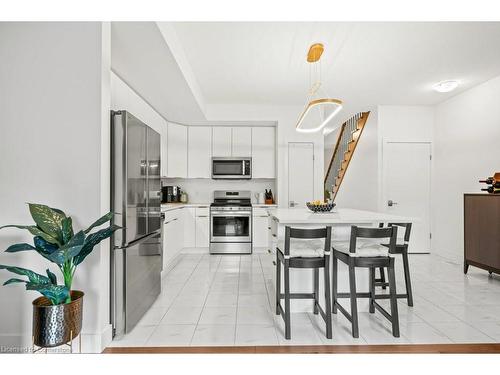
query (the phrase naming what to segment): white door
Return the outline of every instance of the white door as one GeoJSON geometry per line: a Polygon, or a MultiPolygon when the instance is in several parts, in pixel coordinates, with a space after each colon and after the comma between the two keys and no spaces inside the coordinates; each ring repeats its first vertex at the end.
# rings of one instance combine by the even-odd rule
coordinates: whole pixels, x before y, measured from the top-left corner
{"type": "Polygon", "coordinates": [[[188,126],[188,178],[211,178],[211,164],[212,142],[212,128],[204,126],[188,126]]]}
{"type": "Polygon", "coordinates": [[[305,202],[313,200],[314,194],[314,144],[309,142],[288,142],[288,207],[305,207],[305,202]]]}
{"type": "Polygon", "coordinates": [[[252,127],[252,178],[275,178],[275,127],[252,127]]]}
{"type": "Polygon", "coordinates": [[[252,127],[246,127],[240,126],[242,127],[232,127],[232,157],[250,157],[252,153],[251,145],[252,139],[252,127]]]}
{"type": "MultiPolygon", "coordinates": [[[[385,211],[392,214],[413,217],[419,221],[413,222],[409,246],[409,252],[420,253],[429,253],[431,248],[430,243],[431,234],[430,229],[430,197],[431,175],[431,144],[427,142],[384,142],[384,170],[382,202],[385,211]]],[[[402,230],[398,237],[402,236],[402,230]]]]}
{"type": "Polygon", "coordinates": [[[212,155],[215,157],[230,157],[232,149],[232,127],[220,127],[214,126],[212,133],[212,155]]]}

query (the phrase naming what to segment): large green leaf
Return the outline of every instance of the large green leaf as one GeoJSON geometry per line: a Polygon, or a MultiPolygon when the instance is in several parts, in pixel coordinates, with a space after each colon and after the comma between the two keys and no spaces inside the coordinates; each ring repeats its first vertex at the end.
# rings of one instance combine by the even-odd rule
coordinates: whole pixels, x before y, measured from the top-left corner
{"type": "Polygon", "coordinates": [[[104,224],[109,221],[110,221],[113,216],[113,212],[109,212],[103,216],[96,221],[89,227],[84,231],[85,233],[86,234],[87,234],[94,228],[104,224]]]}
{"type": "Polygon", "coordinates": [[[79,254],[83,247],[85,242],[86,237],[83,231],[79,231],[76,235],[72,237],[68,243],[58,249],[47,256],[48,259],[59,265],[65,264],[64,263],[79,254]]]}
{"type": "Polygon", "coordinates": [[[49,299],[53,305],[58,305],[66,302],[70,294],[70,293],[67,287],[63,285],[55,285],[48,283],[34,283],[30,282],[26,284],[26,290],[33,290],[37,291],[49,299]]]}
{"type": "Polygon", "coordinates": [[[11,253],[23,251],[32,250],[38,250],[34,247],[26,243],[18,243],[20,244],[15,244],[8,247],[5,251],[11,253]]]}
{"type": "Polygon", "coordinates": [[[39,228],[37,226],[15,225],[7,225],[0,227],[0,229],[12,227],[20,229],[25,229],[29,231],[32,235],[41,237],[48,242],[52,244],[61,245],[61,244],[58,239],[44,232],[39,228]]]}
{"type": "Polygon", "coordinates": [[[39,204],[29,203],[29,208],[31,215],[33,219],[37,225],[41,230],[57,240],[62,243],[63,239],[62,230],[62,220],[66,217],[63,213],[62,215],[60,210],[56,211],[49,207],[45,205],[39,204]]]}
{"type": "Polygon", "coordinates": [[[53,273],[48,269],[46,271],[48,277],[53,285],[57,285],[57,278],[55,274],[53,273]]]}
{"type": "Polygon", "coordinates": [[[51,261],[50,256],[53,252],[58,250],[57,246],[48,242],[42,238],[38,236],[34,236],[34,244],[38,253],[47,259],[51,261]]]}
{"type": "Polygon", "coordinates": [[[25,283],[28,281],[16,278],[11,278],[4,282],[3,286],[15,283],[25,283]]]}
{"type": "Polygon", "coordinates": [[[19,275],[27,276],[29,280],[29,282],[34,283],[51,283],[50,279],[47,277],[30,270],[19,267],[12,266],[0,265],[0,269],[6,269],[6,270],[19,275]]]}
{"type": "Polygon", "coordinates": [[[74,235],[72,224],[72,219],[71,217],[67,217],[62,220],[62,231],[63,243],[65,244],[69,242],[69,241],[74,235]]]}
{"type": "Polygon", "coordinates": [[[121,227],[115,225],[111,225],[110,227],[100,230],[87,236],[85,243],[79,254],[73,258],[73,264],[77,265],[83,262],[83,261],[92,251],[95,246],[103,240],[110,237],[112,233],[121,227]]]}

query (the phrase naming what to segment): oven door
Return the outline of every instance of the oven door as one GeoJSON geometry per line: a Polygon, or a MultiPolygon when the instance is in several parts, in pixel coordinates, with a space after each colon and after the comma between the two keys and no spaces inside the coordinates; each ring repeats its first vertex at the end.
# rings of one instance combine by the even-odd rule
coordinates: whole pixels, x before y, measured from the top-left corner
{"type": "Polygon", "coordinates": [[[252,217],[251,212],[245,211],[237,211],[229,212],[211,212],[211,221],[210,225],[211,231],[210,241],[214,243],[239,242],[252,242],[252,217]]]}

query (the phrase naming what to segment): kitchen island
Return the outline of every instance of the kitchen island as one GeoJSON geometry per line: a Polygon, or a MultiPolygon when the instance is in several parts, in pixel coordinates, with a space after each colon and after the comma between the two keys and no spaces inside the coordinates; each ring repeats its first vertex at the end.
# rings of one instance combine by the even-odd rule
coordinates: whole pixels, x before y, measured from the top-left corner
{"type": "MultiPolygon", "coordinates": [[[[364,226],[376,226],[380,223],[397,223],[416,222],[414,218],[392,215],[387,213],[344,208],[336,208],[330,213],[314,213],[306,208],[268,208],[268,249],[270,260],[270,266],[275,267],[276,257],[276,248],[279,242],[283,243],[286,226],[298,228],[316,228],[328,226],[332,226],[332,241],[340,240],[349,241],[351,225],[364,226]]],[[[310,292],[313,287],[313,279],[311,270],[291,269],[290,285],[293,292],[310,292]]],[[[339,291],[348,291],[347,269],[339,262],[339,273],[338,277],[339,291]]],[[[356,269],[356,277],[361,292],[364,285],[368,291],[368,269],[356,269]]],[[[291,311],[311,311],[311,302],[302,300],[291,300],[291,311]]],[[[271,272],[269,277],[266,281],[270,288],[275,288],[275,272],[271,272]]],[[[397,236],[403,236],[402,232],[397,236]]]]}

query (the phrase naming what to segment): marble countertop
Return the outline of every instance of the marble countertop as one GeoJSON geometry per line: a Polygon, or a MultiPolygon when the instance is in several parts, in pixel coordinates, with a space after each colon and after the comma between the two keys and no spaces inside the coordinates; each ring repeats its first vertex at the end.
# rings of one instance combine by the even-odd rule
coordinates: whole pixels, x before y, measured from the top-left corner
{"type": "Polygon", "coordinates": [[[333,212],[327,213],[314,213],[305,208],[277,208],[271,212],[271,217],[273,217],[281,224],[360,224],[386,222],[415,222],[416,220],[412,218],[388,214],[387,213],[361,210],[346,208],[336,208],[333,212]]]}

